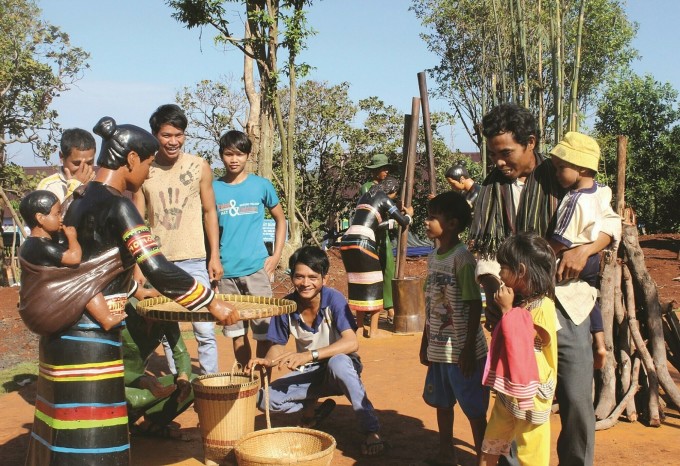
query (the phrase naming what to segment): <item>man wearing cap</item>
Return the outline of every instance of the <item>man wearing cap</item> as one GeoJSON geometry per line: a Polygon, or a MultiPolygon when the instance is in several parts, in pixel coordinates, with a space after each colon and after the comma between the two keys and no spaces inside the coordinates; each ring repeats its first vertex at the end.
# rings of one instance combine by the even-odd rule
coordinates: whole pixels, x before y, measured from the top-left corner
{"type": "MultiPolygon", "coordinates": [[[[378,247],[379,257],[383,274],[383,307],[387,312],[387,319],[389,323],[393,323],[394,315],[392,291],[392,280],[395,274],[396,264],[391,245],[392,245],[388,230],[385,230],[384,237],[380,238],[378,242],[378,247]]],[[[381,182],[388,176],[392,168],[388,158],[385,154],[380,153],[372,156],[370,162],[365,168],[372,170],[373,179],[363,184],[360,190],[360,195],[366,194],[372,186],[381,182]]]]}
{"type": "Polygon", "coordinates": [[[471,178],[466,168],[460,164],[455,164],[446,171],[445,176],[446,180],[452,188],[452,190],[461,194],[465,197],[469,205],[473,208],[480,190],[480,185],[471,178]]]}
{"type": "MultiPolygon", "coordinates": [[[[538,130],[534,117],[529,110],[514,104],[500,104],[484,116],[482,122],[489,155],[495,167],[483,182],[475,207],[470,233],[471,247],[480,257],[476,272],[477,278],[484,288],[486,296],[493,296],[500,286],[499,265],[495,260],[496,250],[506,237],[516,232],[534,231],[549,239],[553,235],[558,206],[566,191],[559,183],[552,162],[536,151],[538,130]]],[[[579,324],[575,323],[558,302],[558,376],[557,391],[562,429],[556,446],[560,465],[593,465],[595,418],[591,393],[593,380],[593,371],[583,369],[592,366],[593,358],[590,348],[590,317],[579,324]]],[[[607,247],[620,233],[621,224],[619,218],[604,217],[602,226],[594,241],[564,251],[557,269],[557,281],[577,278],[585,266],[589,257],[607,247]]],[[[493,300],[488,300],[485,312],[488,324],[492,326],[500,319],[500,313],[493,300]]]]}

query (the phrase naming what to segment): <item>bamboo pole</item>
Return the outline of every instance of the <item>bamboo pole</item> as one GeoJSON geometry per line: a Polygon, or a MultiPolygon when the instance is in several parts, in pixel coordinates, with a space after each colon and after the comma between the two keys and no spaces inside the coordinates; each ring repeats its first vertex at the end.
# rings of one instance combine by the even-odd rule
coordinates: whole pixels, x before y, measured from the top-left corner
{"type": "Polygon", "coordinates": [[[573,74],[571,93],[571,110],[570,131],[578,131],[579,127],[578,118],[578,87],[579,75],[581,64],[581,48],[586,0],[581,0],[580,7],[576,41],[575,60],[573,74]]]}
{"type": "MultiPolygon", "coordinates": [[[[406,169],[404,181],[405,191],[402,200],[404,206],[410,207],[412,202],[415,167],[417,142],[419,122],[419,117],[420,99],[415,96],[412,100],[411,122],[409,134],[408,155],[406,163],[406,169]]],[[[398,245],[398,255],[397,260],[398,264],[395,278],[399,280],[403,280],[405,276],[405,264],[408,235],[408,226],[400,229],[398,245]]]]}
{"type": "Polygon", "coordinates": [[[617,173],[616,196],[616,211],[618,215],[624,217],[625,201],[626,164],[627,162],[627,144],[628,140],[627,136],[619,135],[617,138],[617,173]]]}
{"type": "MultiPolygon", "coordinates": [[[[403,144],[402,143],[403,165],[403,171],[404,181],[402,184],[402,188],[400,198],[403,202],[404,197],[405,199],[407,185],[405,179],[407,171],[409,150],[410,133],[411,127],[412,115],[406,114],[404,117],[403,144]]],[[[405,261],[402,258],[402,251],[400,246],[401,230],[399,230],[396,262],[395,267],[395,277],[398,277],[405,261]]],[[[405,275],[405,272],[401,271],[402,275],[405,275]]]]}
{"type": "Polygon", "coordinates": [[[419,86],[419,90],[423,116],[423,124],[425,140],[425,145],[427,154],[429,173],[430,194],[435,195],[437,193],[434,155],[432,145],[432,132],[430,118],[430,114],[428,94],[426,79],[426,74],[424,71],[417,74],[419,86]]]}

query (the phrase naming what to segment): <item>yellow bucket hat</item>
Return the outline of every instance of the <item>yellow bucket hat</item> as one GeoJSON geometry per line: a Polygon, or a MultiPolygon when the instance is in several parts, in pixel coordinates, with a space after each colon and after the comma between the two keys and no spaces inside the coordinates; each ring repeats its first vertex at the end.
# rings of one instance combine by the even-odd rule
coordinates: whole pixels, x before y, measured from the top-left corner
{"type": "Polygon", "coordinates": [[[577,166],[591,169],[597,172],[600,158],[600,148],[597,142],[592,138],[584,134],[576,132],[567,132],[563,138],[550,152],[551,155],[565,161],[573,164],[577,166]]]}

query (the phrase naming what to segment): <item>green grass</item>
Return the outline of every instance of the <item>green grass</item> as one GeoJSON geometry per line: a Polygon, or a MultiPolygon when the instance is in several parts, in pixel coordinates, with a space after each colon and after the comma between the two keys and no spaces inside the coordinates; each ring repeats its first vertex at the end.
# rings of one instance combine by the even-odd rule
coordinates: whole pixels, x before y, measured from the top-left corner
{"type": "Polygon", "coordinates": [[[10,392],[19,390],[26,380],[30,380],[31,382],[37,379],[38,369],[38,362],[24,362],[10,368],[0,371],[0,394],[5,394],[10,392]]]}

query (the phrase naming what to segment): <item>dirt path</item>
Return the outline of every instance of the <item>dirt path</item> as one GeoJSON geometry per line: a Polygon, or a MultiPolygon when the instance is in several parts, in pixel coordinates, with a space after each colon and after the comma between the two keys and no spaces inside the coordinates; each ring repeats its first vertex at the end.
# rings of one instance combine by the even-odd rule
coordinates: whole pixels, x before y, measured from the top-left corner
{"type": "MultiPolygon", "coordinates": [[[[386,338],[366,340],[360,336],[360,353],[365,367],[362,377],[383,426],[382,434],[392,444],[387,454],[378,459],[365,459],[360,455],[359,444],[362,439],[355,430],[354,417],[348,402],[343,398],[336,398],[338,406],[321,428],[336,438],[338,445],[332,465],[418,465],[438,446],[435,411],[424,404],[421,397],[425,368],[418,363],[417,355],[421,335],[391,335],[386,338]]],[[[680,416],[677,411],[668,408],[666,419],[660,428],[649,428],[640,423],[621,422],[611,430],[596,432],[596,465],[676,465],[680,456],[680,444],[677,440],[680,424],[680,416]]],[[[7,466],[23,465],[33,415],[34,383],[19,391],[0,397],[0,464],[7,466]]],[[[203,457],[197,414],[191,408],[177,419],[183,430],[191,436],[191,442],[178,442],[132,438],[132,465],[201,465],[203,457]]],[[[677,260],[678,235],[662,235],[642,241],[649,271],[657,282],[662,301],[680,300],[680,283],[672,280],[680,274],[680,266],[677,260]]],[[[36,359],[35,338],[23,332],[21,321],[16,319],[16,290],[0,289],[0,350],[3,355],[3,368],[7,362],[36,359]]],[[[458,445],[460,465],[473,465],[471,433],[464,416],[457,408],[454,433],[458,445]]],[[[218,342],[220,353],[220,366],[223,370],[231,366],[233,358],[229,340],[220,336],[218,342]]],[[[551,417],[553,431],[551,464],[557,464],[555,445],[560,426],[558,414],[551,417]]],[[[331,278],[331,285],[346,293],[344,274],[338,271],[331,278]]],[[[294,425],[297,417],[273,416],[273,426],[294,425]]],[[[423,261],[408,263],[407,269],[411,275],[422,275],[425,265],[423,261]]],[[[188,341],[190,353],[196,355],[195,341],[188,341]]],[[[258,415],[257,428],[264,427],[263,415],[258,415]]],[[[337,258],[333,258],[333,269],[338,270],[337,258]]],[[[680,378],[673,372],[679,385],[680,378]]],[[[195,369],[199,365],[194,358],[195,369]]]]}

